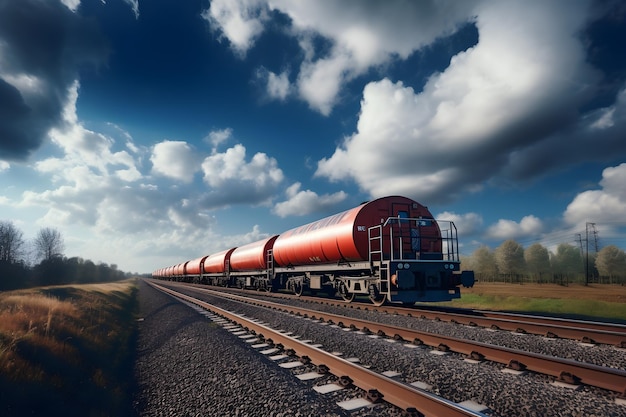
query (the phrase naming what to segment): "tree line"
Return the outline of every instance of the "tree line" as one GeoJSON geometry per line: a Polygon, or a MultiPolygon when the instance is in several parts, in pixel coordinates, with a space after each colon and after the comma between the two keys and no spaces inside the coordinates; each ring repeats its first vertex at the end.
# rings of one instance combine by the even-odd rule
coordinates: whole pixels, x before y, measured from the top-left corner
{"type": "Polygon", "coordinates": [[[593,283],[626,284],[626,252],[614,245],[607,246],[596,252],[588,253],[573,245],[565,243],[559,244],[554,252],[550,251],[541,244],[536,243],[526,248],[514,240],[507,240],[498,247],[492,250],[486,246],[482,246],[475,250],[471,256],[462,258],[462,268],[474,271],[477,279],[481,281],[556,283],[563,285],[570,283],[588,284],[593,283]]]}
{"type": "Polygon", "coordinates": [[[102,263],[96,264],[90,260],[78,257],[66,258],[63,253],[65,248],[62,234],[57,229],[45,227],[40,229],[33,240],[29,242],[25,239],[22,231],[9,221],[0,221],[0,290],[9,290],[36,286],[81,283],[108,282],[124,279],[130,275],[118,270],[115,264],[109,265],[102,263]]]}

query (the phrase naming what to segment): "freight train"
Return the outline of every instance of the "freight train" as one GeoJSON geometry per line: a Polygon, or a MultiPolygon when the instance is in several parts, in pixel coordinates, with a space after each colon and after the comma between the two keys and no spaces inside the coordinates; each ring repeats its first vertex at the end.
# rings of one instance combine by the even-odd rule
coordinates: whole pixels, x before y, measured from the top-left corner
{"type": "Polygon", "coordinates": [[[457,229],[452,221],[435,220],[427,207],[406,197],[390,196],[370,201],[348,210],[244,246],[231,248],[154,271],[153,278],[271,291],[285,290],[300,295],[304,293],[338,295],[349,303],[357,296],[366,296],[377,306],[386,302],[403,303],[446,301],[460,297],[460,286],[471,287],[474,283],[474,272],[460,270],[457,229]]]}

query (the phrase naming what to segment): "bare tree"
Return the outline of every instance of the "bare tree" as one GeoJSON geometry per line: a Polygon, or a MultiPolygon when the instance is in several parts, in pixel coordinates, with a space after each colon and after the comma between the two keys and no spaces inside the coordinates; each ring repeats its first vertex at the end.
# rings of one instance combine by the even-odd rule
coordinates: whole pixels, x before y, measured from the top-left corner
{"type": "Polygon", "coordinates": [[[2,221],[0,224],[0,261],[5,261],[11,263],[17,262],[22,253],[22,248],[25,242],[23,238],[23,232],[16,227],[12,222],[6,221],[2,221]]]}
{"type": "Polygon", "coordinates": [[[34,241],[35,249],[39,258],[43,260],[48,260],[62,255],[64,250],[64,243],[62,235],[56,228],[41,228],[34,241]]]}

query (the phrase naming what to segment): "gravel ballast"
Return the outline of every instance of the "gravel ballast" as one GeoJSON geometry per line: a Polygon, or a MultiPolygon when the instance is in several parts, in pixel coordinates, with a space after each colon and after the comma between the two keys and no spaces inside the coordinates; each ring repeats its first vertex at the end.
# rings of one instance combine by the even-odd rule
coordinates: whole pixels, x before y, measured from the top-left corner
{"type": "Polygon", "coordinates": [[[336,405],[336,397],[320,395],[311,389],[311,385],[298,380],[292,371],[281,368],[274,362],[250,347],[242,340],[188,306],[140,281],[140,310],[138,346],[135,374],[139,384],[134,405],[139,416],[273,416],[277,417],[300,416],[355,416],[336,405]]]}
{"type": "MultiPolygon", "coordinates": [[[[430,348],[410,348],[399,342],[393,343],[386,339],[376,338],[288,314],[230,301],[226,301],[204,294],[195,293],[199,298],[232,311],[270,323],[273,328],[289,331],[301,337],[323,345],[324,350],[342,352],[345,357],[357,357],[364,364],[379,372],[390,371],[400,371],[398,379],[408,383],[418,381],[431,385],[430,391],[455,402],[472,401],[489,407],[488,416],[503,416],[626,416],[626,406],[614,403],[614,395],[598,393],[597,389],[585,386],[576,391],[551,384],[550,378],[530,373],[518,376],[502,373],[502,365],[485,362],[476,364],[465,362],[461,355],[453,354],[442,356],[432,354],[430,348]]],[[[344,314],[370,316],[378,314],[379,320],[398,325],[406,325],[405,321],[425,321],[420,319],[347,309],[342,309],[344,314]]],[[[447,323],[456,332],[467,331],[467,338],[476,338],[478,329],[447,323]]],[[[550,344],[555,343],[526,335],[522,337],[524,346],[531,341],[550,344]]],[[[497,332],[502,337],[518,338],[521,336],[505,332],[497,332]]],[[[493,337],[490,331],[483,329],[486,338],[493,337]]],[[[573,347],[567,344],[562,345],[565,352],[573,347]]],[[[603,357],[603,348],[597,351],[603,357]]],[[[619,357],[623,352],[616,352],[619,357]]]]}

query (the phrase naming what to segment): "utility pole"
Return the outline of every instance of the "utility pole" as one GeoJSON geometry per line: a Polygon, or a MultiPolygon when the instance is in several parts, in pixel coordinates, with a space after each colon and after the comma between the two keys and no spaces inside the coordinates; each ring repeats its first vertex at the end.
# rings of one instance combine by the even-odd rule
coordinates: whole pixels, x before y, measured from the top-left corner
{"type": "Polygon", "coordinates": [[[585,286],[588,286],[589,276],[589,259],[588,255],[589,255],[588,251],[589,247],[589,239],[588,232],[589,234],[589,229],[588,227],[590,223],[586,222],[586,237],[585,241],[586,245],[586,250],[585,271],[585,286]]]}
{"type": "Polygon", "coordinates": [[[598,242],[597,231],[595,227],[595,223],[591,222],[586,222],[586,237],[585,241],[586,245],[585,270],[585,285],[587,286],[589,283],[589,230],[591,227],[594,237],[594,245],[596,253],[598,252],[598,242]]]}
{"type": "Polygon", "coordinates": [[[584,252],[582,241],[582,235],[579,233],[577,234],[581,257],[584,257],[585,253],[584,252]]]}

